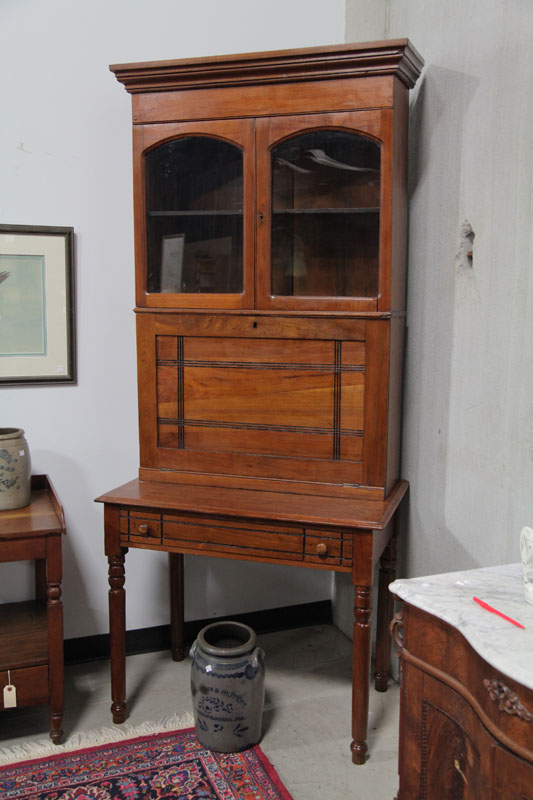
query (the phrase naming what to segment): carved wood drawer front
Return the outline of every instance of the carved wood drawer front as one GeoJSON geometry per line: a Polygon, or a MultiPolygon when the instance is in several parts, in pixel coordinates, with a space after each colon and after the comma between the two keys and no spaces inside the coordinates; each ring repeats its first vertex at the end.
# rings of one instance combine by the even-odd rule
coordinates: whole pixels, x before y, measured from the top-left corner
{"type": "MultiPolygon", "coordinates": [[[[11,681],[11,685],[15,686],[16,692],[16,707],[21,707],[48,702],[48,665],[39,666],[10,670],[9,675],[11,681]]],[[[0,709],[4,710],[3,690],[5,686],[9,684],[8,671],[0,671],[0,709]]]]}
{"type": "Polygon", "coordinates": [[[323,564],[333,567],[341,566],[351,567],[352,563],[352,536],[335,531],[315,530],[310,531],[306,530],[304,550],[304,560],[309,563],[323,564]]]}
{"type": "Polygon", "coordinates": [[[299,528],[221,520],[196,520],[180,515],[163,514],[163,545],[170,546],[178,541],[182,552],[210,552],[230,555],[270,559],[301,561],[303,556],[303,530],[299,528]]]}
{"type": "Polygon", "coordinates": [[[161,514],[150,512],[121,510],[120,521],[121,543],[126,544],[128,543],[153,544],[161,545],[161,514]]]}

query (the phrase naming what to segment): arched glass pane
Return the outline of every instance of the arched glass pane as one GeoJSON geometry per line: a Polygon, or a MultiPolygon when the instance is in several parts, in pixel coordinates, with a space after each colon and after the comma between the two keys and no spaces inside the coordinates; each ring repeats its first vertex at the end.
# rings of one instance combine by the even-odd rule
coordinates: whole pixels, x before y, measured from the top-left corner
{"type": "Polygon", "coordinates": [[[147,292],[170,293],[240,293],[243,289],[243,154],[238,147],[213,138],[191,136],[167,142],[149,151],[145,157],[147,256],[147,292]]]}
{"type": "Polygon", "coordinates": [[[351,297],[373,297],[378,293],[380,179],[380,146],[370,139],[343,131],[321,130],[292,137],[274,148],[271,155],[272,175],[271,287],[272,295],[351,297]]]}

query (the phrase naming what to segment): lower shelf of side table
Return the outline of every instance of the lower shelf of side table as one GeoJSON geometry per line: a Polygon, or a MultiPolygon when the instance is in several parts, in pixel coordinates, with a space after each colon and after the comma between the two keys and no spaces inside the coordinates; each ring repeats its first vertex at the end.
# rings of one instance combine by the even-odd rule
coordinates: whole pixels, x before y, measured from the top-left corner
{"type": "MultiPolygon", "coordinates": [[[[48,637],[46,601],[35,600],[0,605],[0,629],[2,633],[0,637],[0,686],[4,686],[10,681],[15,686],[17,694],[17,707],[21,707],[48,702],[49,694],[48,671],[48,637]]],[[[4,709],[3,696],[0,693],[0,709],[4,709]]]]}

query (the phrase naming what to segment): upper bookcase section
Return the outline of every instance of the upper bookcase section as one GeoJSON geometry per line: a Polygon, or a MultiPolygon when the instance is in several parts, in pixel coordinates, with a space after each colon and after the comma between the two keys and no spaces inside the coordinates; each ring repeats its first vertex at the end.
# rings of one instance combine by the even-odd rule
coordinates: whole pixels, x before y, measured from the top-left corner
{"type": "Polygon", "coordinates": [[[420,74],[424,61],[407,38],[383,41],[234,55],[111,65],[110,69],[131,94],[137,93],[215,88],[308,81],[319,79],[336,79],[391,75],[397,76],[408,88],[413,88],[420,74]]]}
{"type": "Polygon", "coordinates": [[[404,308],[408,95],[424,62],[406,39],[219,57],[115,65],[110,68],[132,96],[137,307],[230,310],[390,313],[404,308]]]}

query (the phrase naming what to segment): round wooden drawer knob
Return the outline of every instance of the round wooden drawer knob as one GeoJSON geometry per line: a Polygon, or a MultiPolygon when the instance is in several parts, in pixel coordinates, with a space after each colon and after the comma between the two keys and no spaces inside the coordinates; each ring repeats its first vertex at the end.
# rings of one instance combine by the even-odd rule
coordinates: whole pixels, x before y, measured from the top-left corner
{"type": "Polygon", "coordinates": [[[148,524],[144,523],[138,526],[138,532],[143,535],[148,533],[148,524]]]}
{"type": "Polygon", "coordinates": [[[327,553],[327,547],[326,543],[322,542],[319,542],[316,546],[316,553],[321,556],[328,554],[327,553]]]}

